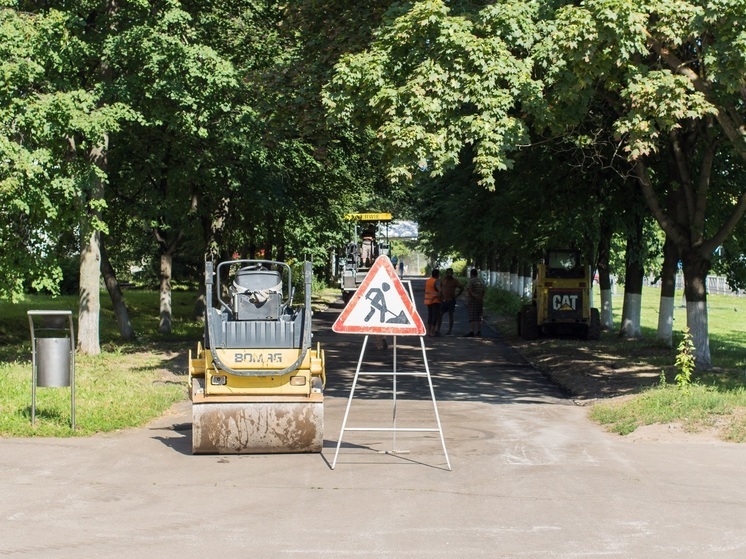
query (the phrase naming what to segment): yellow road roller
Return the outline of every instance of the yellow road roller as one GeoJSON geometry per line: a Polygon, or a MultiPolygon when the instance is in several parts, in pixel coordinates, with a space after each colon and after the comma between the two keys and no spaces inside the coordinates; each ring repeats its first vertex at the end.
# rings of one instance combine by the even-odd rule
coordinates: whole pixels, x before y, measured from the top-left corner
{"type": "Polygon", "coordinates": [[[192,405],[192,451],[196,454],[299,453],[321,452],[323,445],[323,394],[325,383],[324,354],[319,345],[312,349],[311,334],[311,292],[312,270],[310,261],[303,264],[304,282],[303,304],[294,305],[293,271],[287,263],[269,260],[231,260],[219,263],[216,269],[211,261],[205,263],[206,299],[205,334],[194,355],[189,354],[189,388],[192,405]]]}

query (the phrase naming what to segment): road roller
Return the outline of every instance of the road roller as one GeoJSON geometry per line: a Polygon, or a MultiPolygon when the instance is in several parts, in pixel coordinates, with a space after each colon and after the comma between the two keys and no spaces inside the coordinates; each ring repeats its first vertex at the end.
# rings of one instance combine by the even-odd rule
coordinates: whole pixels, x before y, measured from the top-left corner
{"type": "Polygon", "coordinates": [[[192,404],[192,452],[198,454],[320,453],[323,446],[323,398],[325,383],[324,355],[320,345],[312,348],[312,319],[311,296],[312,268],[310,261],[303,263],[303,302],[295,305],[292,269],[286,262],[253,259],[222,261],[215,267],[212,261],[205,262],[206,304],[204,341],[198,343],[195,354],[189,353],[189,391],[192,404]]]}

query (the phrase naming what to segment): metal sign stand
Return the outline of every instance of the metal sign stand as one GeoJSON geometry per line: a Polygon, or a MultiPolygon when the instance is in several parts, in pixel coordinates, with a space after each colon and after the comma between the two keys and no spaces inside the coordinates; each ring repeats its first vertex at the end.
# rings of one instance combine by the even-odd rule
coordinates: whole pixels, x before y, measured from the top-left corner
{"type": "Polygon", "coordinates": [[[367,334],[364,339],[347,405],[335,454],[331,469],[335,468],[339,452],[345,431],[389,431],[393,433],[393,441],[394,449],[386,452],[392,454],[399,454],[409,452],[396,449],[396,432],[438,432],[439,434],[448,470],[450,471],[451,467],[447,452],[428,363],[423,336],[419,336],[425,369],[424,372],[418,371],[403,372],[397,370],[397,337],[393,335],[393,371],[360,371],[369,337],[367,334]],[[393,376],[393,427],[347,427],[347,422],[358,379],[361,374],[380,376],[393,376]],[[397,427],[396,421],[397,401],[397,376],[413,376],[426,377],[431,395],[437,428],[423,428],[397,427]]]}
{"type": "Polygon", "coordinates": [[[32,346],[32,390],[31,423],[35,424],[36,408],[36,387],[63,387],[70,386],[71,392],[71,429],[75,431],[75,342],[73,320],[71,311],[39,311],[29,310],[28,315],[32,346]],[[39,318],[40,326],[35,328],[34,318],[39,318]],[[37,330],[41,335],[37,336],[37,330]]]}

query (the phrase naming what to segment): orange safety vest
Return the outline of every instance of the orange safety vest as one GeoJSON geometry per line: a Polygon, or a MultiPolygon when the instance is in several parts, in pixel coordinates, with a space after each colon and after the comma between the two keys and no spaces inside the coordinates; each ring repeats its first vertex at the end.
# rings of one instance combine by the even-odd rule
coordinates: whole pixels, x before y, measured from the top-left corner
{"type": "Polygon", "coordinates": [[[425,305],[435,304],[441,302],[440,293],[436,285],[439,278],[430,277],[426,280],[425,289],[425,297],[424,299],[425,305]]]}

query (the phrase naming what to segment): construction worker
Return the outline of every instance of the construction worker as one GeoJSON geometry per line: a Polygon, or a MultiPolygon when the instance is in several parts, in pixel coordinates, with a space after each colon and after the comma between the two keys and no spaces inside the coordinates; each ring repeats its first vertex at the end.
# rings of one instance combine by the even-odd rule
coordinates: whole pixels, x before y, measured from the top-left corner
{"type": "Polygon", "coordinates": [[[463,292],[464,288],[458,280],[454,277],[453,268],[448,268],[445,273],[445,277],[441,279],[441,298],[442,302],[440,316],[437,329],[436,334],[440,333],[441,326],[443,317],[447,314],[449,319],[449,323],[447,335],[451,335],[454,319],[454,313],[456,304],[456,300],[463,292]]]}
{"type": "Polygon", "coordinates": [[[439,269],[436,268],[431,271],[431,277],[426,280],[425,289],[424,302],[428,309],[427,332],[427,336],[434,336],[438,335],[437,331],[438,323],[440,316],[441,301],[440,290],[439,269]]]}
{"type": "Polygon", "coordinates": [[[361,256],[362,260],[362,265],[365,267],[370,267],[375,259],[375,228],[373,225],[369,225],[362,235],[362,252],[361,256]]]}

